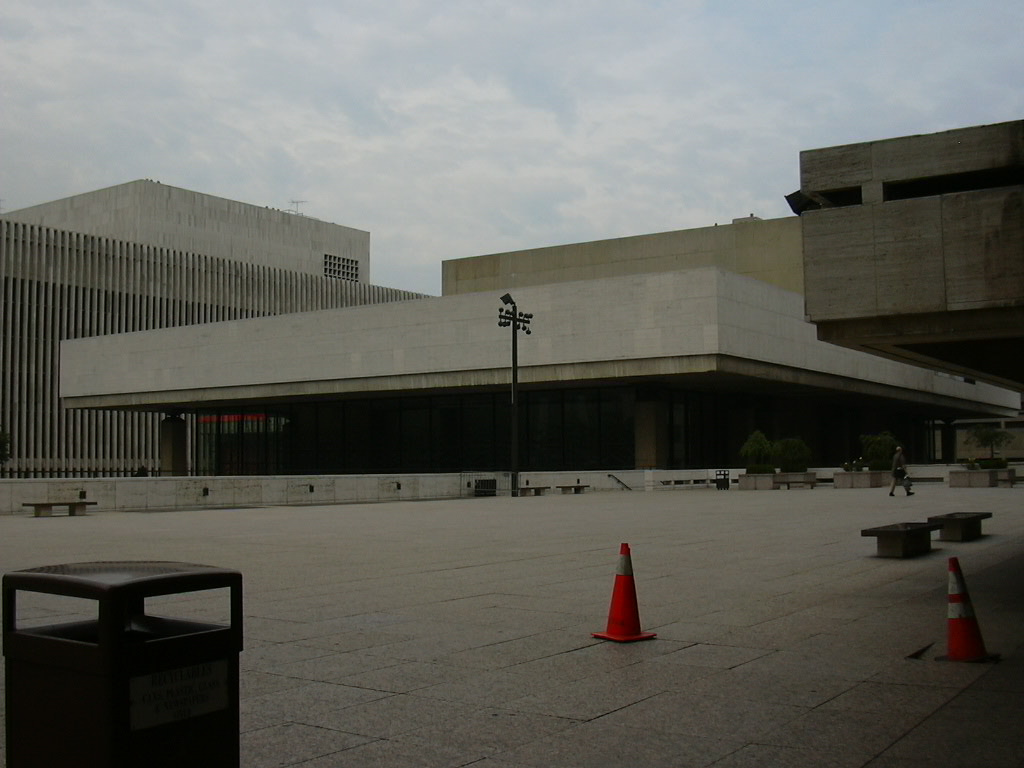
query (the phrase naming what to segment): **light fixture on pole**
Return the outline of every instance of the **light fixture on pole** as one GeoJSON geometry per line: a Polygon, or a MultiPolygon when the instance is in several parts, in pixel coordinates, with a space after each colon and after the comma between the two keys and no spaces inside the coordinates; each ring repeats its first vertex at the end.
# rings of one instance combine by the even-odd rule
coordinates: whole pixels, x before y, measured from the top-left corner
{"type": "Polygon", "coordinates": [[[517,395],[518,365],[517,338],[519,330],[523,330],[528,336],[531,332],[530,323],[533,317],[532,313],[519,312],[515,300],[507,293],[500,297],[505,306],[498,309],[498,327],[511,327],[512,340],[511,353],[511,359],[510,460],[510,494],[514,497],[519,496],[518,469],[518,428],[517,395]]]}

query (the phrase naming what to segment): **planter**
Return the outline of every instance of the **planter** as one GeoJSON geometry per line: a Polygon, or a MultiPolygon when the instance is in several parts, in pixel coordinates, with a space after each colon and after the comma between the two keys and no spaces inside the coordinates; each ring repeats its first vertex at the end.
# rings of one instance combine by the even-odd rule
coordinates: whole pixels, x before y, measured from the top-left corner
{"type": "Polygon", "coordinates": [[[778,472],[773,474],[746,473],[740,475],[738,479],[738,490],[769,490],[778,489],[783,486],[787,488],[797,485],[813,488],[816,483],[816,472],[778,472]]]}
{"type": "Polygon", "coordinates": [[[738,486],[739,490],[773,490],[773,484],[774,474],[741,474],[738,478],[738,486]]]}
{"type": "Polygon", "coordinates": [[[816,472],[800,471],[802,472],[779,472],[774,475],[772,484],[775,489],[784,486],[788,489],[794,486],[798,486],[814,488],[817,482],[816,472]]]}
{"type": "Polygon", "coordinates": [[[1008,469],[974,470],[955,470],[949,472],[949,487],[997,487],[1000,483],[1012,486],[1015,480],[1015,471],[1012,467],[1008,469]]]}
{"type": "Polygon", "coordinates": [[[891,472],[883,470],[868,470],[866,471],[850,471],[836,472],[833,477],[833,488],[866,488],[885,487],[891,480],[891,472]]]}

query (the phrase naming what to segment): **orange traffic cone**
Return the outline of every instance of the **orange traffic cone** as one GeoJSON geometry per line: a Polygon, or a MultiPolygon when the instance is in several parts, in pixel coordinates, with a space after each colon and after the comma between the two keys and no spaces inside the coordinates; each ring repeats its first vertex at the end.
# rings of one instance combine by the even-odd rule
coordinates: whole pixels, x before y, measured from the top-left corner
{"type": "Polygon", "coordinates": [[[593,637],[620,642],[630,642],[655,638],[655,633],[641,633],[636,592],[629,545],[623,542],[620,548],[620,559],[615,579],[606,631],[602,633],[592,633],[593,637]]]}
{"type": "Polygon", "coordinates": [[[948,601],[948,655],[938,659],[948,661],[975,662],[997,661],[1000,656],[987,653],[962,572],[957,557],[950,557],[948,563],[949,574],[948,601]]]}

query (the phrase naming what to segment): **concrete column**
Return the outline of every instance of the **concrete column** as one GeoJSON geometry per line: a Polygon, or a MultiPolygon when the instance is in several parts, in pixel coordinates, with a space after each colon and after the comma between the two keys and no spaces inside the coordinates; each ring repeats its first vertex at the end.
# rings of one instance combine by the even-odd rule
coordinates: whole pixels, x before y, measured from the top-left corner
{"type": "Polygon", "coordinates": [[[663,469],[668,467],[669,453],[669,416],[667,403],[661,400],[637,401],[635,407],[635,469],[663,469]]]}
{"type": "Polygon", "coordinates": [[[938,457],[942,463],[951,464],[956,463],[957,441],[957,430],[954,418],[949,420],[937,423],[941,424],[941,457],[938,457]]]}
{"type": "Polygon", "coordinates": [[[884,200],[884,192],[883,183],[879,181],[869,181],[861,185],[862,197],[862,202],[864,205],[882,203],[884,200]]]}
{"type": "Polygon", "coordinates": [[[187,436],[186,423],[180,415],[175,414],[166,416],[160,423],[160,464],[159,475],[164,476],[184,476],[188,475],[187,458],[187,436]]]}

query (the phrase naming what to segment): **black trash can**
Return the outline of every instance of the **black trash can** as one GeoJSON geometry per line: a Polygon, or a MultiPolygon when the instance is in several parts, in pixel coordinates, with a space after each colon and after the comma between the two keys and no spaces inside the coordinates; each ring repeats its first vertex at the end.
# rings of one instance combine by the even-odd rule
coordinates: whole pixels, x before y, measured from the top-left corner
{"type": "Polygon", "coordinates": [[[716,470],[716,490],[729,490],[730,486],[730,474],[729,470],[716,470]]]}
{"type": "Polygon", "coordinates": [[[474,495],[477,497],[492,497],[497,495],[497,482],[496,478],[484,478],[475,480],[474,489],[474,495]]]}
{"type": "Polygon", "coordinates": [[[12,572],[3,575],[3,635],[6,681],[7,768],[166,768],[192,766],[239,768],[239,654],[242,648],[242,577],[239,571],[186,563],[129,561],[63,564],[12,572]],[[230,626],[146,614],[146,598],[197,592],[227,588],[230,596],[230,626]],[[23,628],[18,626],[17,593],[32,592],[95,600],[97,619],[23,628]]]}

